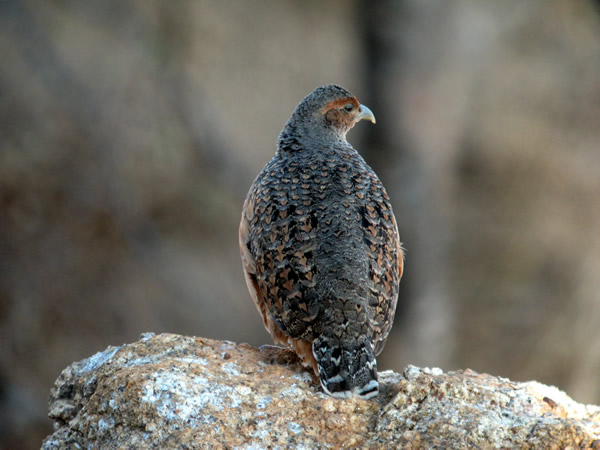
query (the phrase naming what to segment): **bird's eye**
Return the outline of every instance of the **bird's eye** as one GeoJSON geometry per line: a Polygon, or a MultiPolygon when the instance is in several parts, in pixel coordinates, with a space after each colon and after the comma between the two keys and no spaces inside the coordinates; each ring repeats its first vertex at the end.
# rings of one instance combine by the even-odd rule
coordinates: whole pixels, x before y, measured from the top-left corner
{"type": "Polygon", "coordinates": [[[349,103],[344,106],[345,111],[350,112],[354,109],[354,105],[353,103],[349,103]]]}

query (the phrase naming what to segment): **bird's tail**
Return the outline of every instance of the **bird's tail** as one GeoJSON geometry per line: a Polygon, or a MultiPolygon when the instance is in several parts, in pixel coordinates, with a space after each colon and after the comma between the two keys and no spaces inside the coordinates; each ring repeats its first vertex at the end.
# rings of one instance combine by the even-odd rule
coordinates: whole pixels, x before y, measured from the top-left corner
{"type": "Polygon", "coordinates": [[[323,335],[314,341],[312,346],[313,354],[318,364],[320,383],[325,392],[337,398],[347,398],[356,396],[367,399],[376,396],[378,392],[377,364],[372,344],[367,337],[361,336],[356,339],[348,341],[346,338],[343,342],[340,338],[323,335]]]}

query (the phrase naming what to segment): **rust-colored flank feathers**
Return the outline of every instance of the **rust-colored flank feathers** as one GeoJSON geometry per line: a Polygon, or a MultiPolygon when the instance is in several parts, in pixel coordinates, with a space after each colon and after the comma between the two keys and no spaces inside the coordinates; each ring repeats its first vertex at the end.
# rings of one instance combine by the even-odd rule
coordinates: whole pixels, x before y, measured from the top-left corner
{"type": "Polygon", "coordinates": [[[301,101],[280,134],[276,154],[254,181],[244,203],[239,233],[241,257],[247,285],[265,326],[275,342],[291,347],[319,378],[325,393],[341,398],[355,396],[370,398],[378,394],[376,355],[381,352],[392,325],[397,301],[399,281],[403,271],[403,253],[393,212],[385,189],[376,175],[346,139],[346,133],[359,121],[365,119],[375,122],[374,114],[341,86],[329,85],[318,88],[301,101]]]}

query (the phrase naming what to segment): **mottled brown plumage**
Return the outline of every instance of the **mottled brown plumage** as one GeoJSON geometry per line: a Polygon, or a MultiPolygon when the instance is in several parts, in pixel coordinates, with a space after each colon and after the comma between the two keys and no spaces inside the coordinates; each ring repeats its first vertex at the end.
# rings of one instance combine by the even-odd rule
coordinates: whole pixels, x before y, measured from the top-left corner
{"type": "Polygon", "coordinates": [[[275,342],[291,346],[308,366],[313,368],[326,392],[337,397],[360,396],[368,399],[378,393],[376,356],[382,350],[392,325],[397,300],[399,280],[403,270],[403,255],[396,224],[387,193],[377,176],[345,138],[347,132],[361,119],[375,120],[373,114],[345,89],[333,84],[316,89],[299,104],[279,136],[277,152],[252,184],[244,204],[239,234],[241,255],[248,288],[268,330],[275,342]]]}

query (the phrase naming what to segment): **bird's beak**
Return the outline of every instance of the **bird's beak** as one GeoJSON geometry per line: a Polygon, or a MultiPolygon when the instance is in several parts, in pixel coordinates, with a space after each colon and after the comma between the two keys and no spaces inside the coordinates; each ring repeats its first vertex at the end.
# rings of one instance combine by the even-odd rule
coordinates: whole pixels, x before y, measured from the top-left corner
{"type": "Polygon", "coordinates": [[[371,121],[374,125],[376,122],[376,120],[374,115],[372,111],[366,106],[361,104],[359,107],[359,113],[357,117],[357,121],[363,120],[365,119],[371,121]]]}

